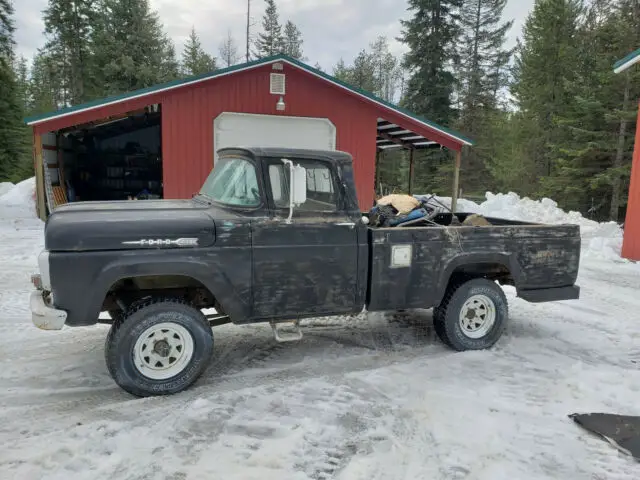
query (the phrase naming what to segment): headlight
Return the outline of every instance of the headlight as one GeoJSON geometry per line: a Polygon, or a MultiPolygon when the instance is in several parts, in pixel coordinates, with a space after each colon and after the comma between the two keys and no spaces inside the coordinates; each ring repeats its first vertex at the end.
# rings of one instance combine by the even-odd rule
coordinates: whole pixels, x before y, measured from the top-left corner
{"type": "Polygon", "coordinates": [[[42,288],[47,291],[51,291],[51,285],[49,263],[49,253],[47,250],[43,250],[38,257],[38,264],[41,280],[42,288]]]}

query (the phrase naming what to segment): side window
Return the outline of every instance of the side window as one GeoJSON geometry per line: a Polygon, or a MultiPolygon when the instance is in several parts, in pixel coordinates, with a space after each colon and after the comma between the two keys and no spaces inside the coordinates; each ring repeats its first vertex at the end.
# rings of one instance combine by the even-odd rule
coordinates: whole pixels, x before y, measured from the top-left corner
{"type": "Polygon", "coordinates": [[[288,208],[289,204],[289,171],[284,164],[270,164],[268,170],[272,193],[273,200],[277,208],[288,208]]]}
{"type": "MultiPolygon", "coordinates": [[[[307,198],[306,202],[296,208],[296,210],[323,212],[335,212],[338,208],[338,196],[335,190],[335,183],[331,169],[326,165],[321,162],[291,159],[295,163],[305,167],[307,175],[307,198]]],[[[289,168],[282,162],[270,164],[268,171],[272,194],[276,208],[289,208],[289,168]]]]}

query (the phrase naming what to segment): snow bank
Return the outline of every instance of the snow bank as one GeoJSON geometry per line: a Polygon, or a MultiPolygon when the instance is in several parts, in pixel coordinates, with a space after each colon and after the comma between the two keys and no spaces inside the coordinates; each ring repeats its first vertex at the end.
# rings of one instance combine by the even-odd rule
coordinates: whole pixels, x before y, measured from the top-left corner
{"type": "Polygon", "coordinates": [[[1,197],[6,193],[11,190],[14,186],[14,184],[10,182],[0,182],[0,197],[1,197]]]}
{"type": "Polygon", "coordinates": [[[623,232],[619,225],[614,222],[607,222],[601,223],[585,218],[578,212],[572,211],[566,212],[559,208],[556,202],[548,198],[537,201],[526,198],[521,198],[513,192],[506,194],[493,194],[488,192],[486,196],[487,200],[480,205],[480,211],[483,215],[516,220],[527,221],[549,224],[573,224],[581,226],[582,249],[585,256],[621,261],[620,255],[622,246],[623,232]]]}
{"type": "Polygon", "coordinates": [[[29,218],[28,219],[36,218],[35,197],[35,177],[33,177],[14,185],[7,182],[0,184],[0,218],[9,220],[29,218]]]}
{"type": "MultiPolygon", "coordinates": [[[[572,211],[566,212],[559,208],[556,202],[548,198],[540,200],[533,200],[526,197],[522,198],[512,192],[506,194],[486,192],[486,201],[480,204],[464,199],[458,200],[458,211],[473,213],[479,213],[486,216],[514,220],[548,224],[573,224],[581,226],[582,252],[584,256],[609,260],[622,261],[621,254],[623,231],[615,222],[607,222],[601,223],[584,218],[579,212],[572,211]]],[[[437,197],[437,199],[447,206],[451,205],[451,197],[437,197]]]]}

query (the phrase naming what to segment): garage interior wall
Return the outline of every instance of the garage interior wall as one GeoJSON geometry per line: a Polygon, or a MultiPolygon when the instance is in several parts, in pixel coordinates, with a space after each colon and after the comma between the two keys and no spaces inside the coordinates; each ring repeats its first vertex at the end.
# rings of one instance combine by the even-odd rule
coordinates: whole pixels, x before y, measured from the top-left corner
{"type": "Polygon", "coordinates": [[[47,202],[54,207],[64,203],[83,200],[95,201],[162,198],[161,115],[159,106],[155,105],[114,119],[108,118],[41,135],[43,161],[45,165],[44,179],[47,202]]]}

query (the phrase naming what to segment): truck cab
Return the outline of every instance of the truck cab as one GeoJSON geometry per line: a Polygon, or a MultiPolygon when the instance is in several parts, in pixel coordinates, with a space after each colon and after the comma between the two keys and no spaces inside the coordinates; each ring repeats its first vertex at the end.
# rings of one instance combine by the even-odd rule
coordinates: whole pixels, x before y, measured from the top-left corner
{"type": "Polygon", "coordinates": [[[532,302],[578,299],[579,289],[575,284],[580,258],[580,234],[577,225],[540,225],[489,218],[484,226],[464,225],[468,214],[446,211],[430,215],[427,221],[393,226],[373,226],[368,214],[359,210],[351,156],[345,152],[271,148],[227,148],[219,151],[219,160],[197,195],[188,200],[85,202],[58,207],[45,226],[45,250],[39,257],[40,274],[34,276],[35,289],[30,298],[33,323],[44,330],[98,324],[101,312],[109,312],[111,327],[104,350],[107,366],[116,383],[132,394],[143,396],[174,393],[190,386],[204,370],[213,350],[212,327],[229,322],[240,324],[270,322],[277,341],[301,340],[300,319],[362,312],[433,308],[434,329],[444,343],[457,350],[490,348],[499,339],[507,323],[507,300],[499,284],[515,286],[518,296],[532,302]],[[284,335],[282,325],[290,325],[294,332],[284,335]],[[203,314],[204,309],[215,309],[216,314],[203,314]]]}

